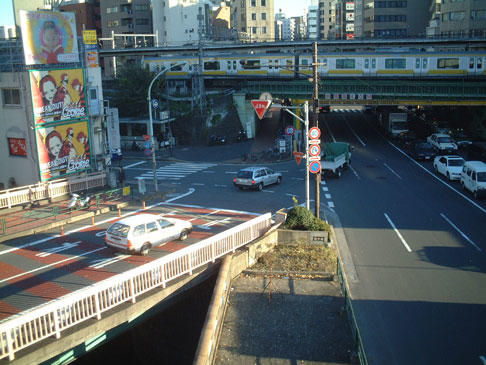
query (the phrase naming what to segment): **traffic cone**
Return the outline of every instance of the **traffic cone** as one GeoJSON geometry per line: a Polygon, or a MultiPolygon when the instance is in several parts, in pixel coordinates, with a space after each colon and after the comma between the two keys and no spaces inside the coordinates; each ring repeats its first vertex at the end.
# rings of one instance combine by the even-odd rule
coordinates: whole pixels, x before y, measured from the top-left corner
{"type": "Polygon", "coordinates": [[[95,223],[94,214],[91,218],[92,227],[93,226],[95,226],[95,223]]]}
{"type": "Polygon", "coordinates": [[[64,236],[65,235],[64,230],[64,226],[62,223],[61,228],[61,234],[60,232],[61,236],[64,236]]]}
{"type": "Polygon", "coordinates": [[[118,217],[121,217],[121,208],[118,208],[118,217]]]}
{"type": "Polygon", "coordinates": [[[146,209],[146,205],[144,199],[142,202],[142,209],[145,210],[146,209]]]}

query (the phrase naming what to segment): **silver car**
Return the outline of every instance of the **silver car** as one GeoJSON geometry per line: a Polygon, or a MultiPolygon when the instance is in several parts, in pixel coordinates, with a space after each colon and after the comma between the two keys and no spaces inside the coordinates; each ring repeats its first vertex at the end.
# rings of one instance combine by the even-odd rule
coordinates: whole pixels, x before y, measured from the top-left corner
{"type": "Polygon", "coordinates": [[[280,172],[275,172],[271,169],[266,167],[248,167],[239,171],[236,176],[233,180],[233,184],[240,189],[253,189],[261,191],[265,185],[278,184],[282,181],[282,176],[280,172]]]}

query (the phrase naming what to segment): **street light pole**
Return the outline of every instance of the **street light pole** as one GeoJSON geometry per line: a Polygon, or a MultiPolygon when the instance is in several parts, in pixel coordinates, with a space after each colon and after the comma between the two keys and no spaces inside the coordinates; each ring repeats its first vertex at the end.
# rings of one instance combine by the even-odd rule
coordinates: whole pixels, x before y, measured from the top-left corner
{"type": "Polygon", "coordinates": [[[156,168],[155,145],[155,140],[153,130],[152,108],[151,101],[151,89],[156,79],[168,71],[185,63],[186,62],[182,63],[176,64],[159,72],[153,79],[149,85],[147,98],[149,110],[149,117],[148,134],[152,141],[152,149],[153,175],[153,179],[154,183],[155,191],[158,192],[158,183],[156,173],[156,168]]]}

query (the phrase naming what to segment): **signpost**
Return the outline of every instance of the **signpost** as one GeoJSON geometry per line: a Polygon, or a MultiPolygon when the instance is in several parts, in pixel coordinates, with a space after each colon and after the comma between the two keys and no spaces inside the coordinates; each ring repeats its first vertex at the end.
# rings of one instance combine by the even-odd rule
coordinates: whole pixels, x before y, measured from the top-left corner
{"type": "Polygon", "coordinates": [[[285,132],[286,134],[291,136],[294,135],[295,131],[295,128],[294,130],[293,126],[290,125],[285,128],[285,132]]]}
{"type": "Polygon", "coordinates": [[[309,148],[309,152],[310,156],[317,157],[321,158],[320,157],[321,149],[319,144],[312,144],[309,148]]]}
{"type": "Polygon", "coordinates": [[[273,102],[270,100],[251,100],[251,102],[260,120],[262,119],[266,111],[271,104],[273,102]]]}
{"type": "Polygon", "coordinates": [[[312,173],[316,174],[321,171],[321,165],[320,161],[314,160],[316,161],[311,161],[309,164],[309,171],[312,173]]]}

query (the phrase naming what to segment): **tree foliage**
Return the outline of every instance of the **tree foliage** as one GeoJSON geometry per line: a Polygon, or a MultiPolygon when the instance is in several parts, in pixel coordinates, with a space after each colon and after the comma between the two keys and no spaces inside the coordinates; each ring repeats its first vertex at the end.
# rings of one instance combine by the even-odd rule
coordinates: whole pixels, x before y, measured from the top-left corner
{"type": "MultiPolygon", "coordinates": [[[[148,117],[148,107],[147,96],[148,88],[155,74],[147,69],[142,68],[137,64],[128,64],[117,70],[117,75],[115,79],[110,99],[110,105],[118,108],[121,117],[148,117]]],[[[157,85],[153,85],[152,89],[155,90],[157,85]]]]}

